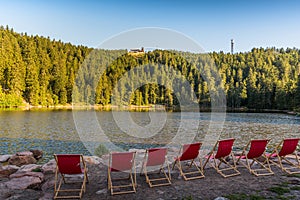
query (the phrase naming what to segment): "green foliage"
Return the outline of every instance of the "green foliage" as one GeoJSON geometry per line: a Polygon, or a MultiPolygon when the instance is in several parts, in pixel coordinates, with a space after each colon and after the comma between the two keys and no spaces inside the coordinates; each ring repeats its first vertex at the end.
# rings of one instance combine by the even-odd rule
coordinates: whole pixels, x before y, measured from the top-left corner
{"type": "Polygon", "coordinates": [[[74,75],[78,69],[80,64],[91,49],[81,46],[76,46],[47,38],[36,36],[29,36],[26,34],[18,34],[7,28],[0,27],[0,78],[1,94],[0,106],[18,106],[22,105],[23,101],[28,103],[31,105],[40,105],[47,106],[51,105],[71,103],[71,92],[74,80],[74,75]]]}
{"type": "Polygon", "coordinates": [[[293,190],[297,190],[300,191],[300,186],[294,186],[289,189],[293,190]]]}
{"type": "Polygon", "coordinates": [[[289,191],[291,190],[285,187],[279,186],[275,186],[268,189],[268,190],[275,193],[279,195],[283,195],[283,194],[291,192],[289,191]]]}
{"type": "Polygon", "coordinates": [[[19,95],[15,94],[7,94],[2,92],[2,89],[0,85],[0,108],[4,108],[13,107],[22,106],[23,104],[22,96],[21,98],[19,95]]]}
{"type": "Polygon", "coordinates": [[[156,104],[160,104],[168,106],[178,106],[179,100],[188,99],[195,103],[199,103],[201,107],[210,107],[212,103],[212,91],[219,95],[219,90],[224,89],[228,108],[271,109],[279,109],[300,110],[300,49],[253,48],[250,52],[232,54],[220,52],[214,52],[207,55],[184,52],[157,50],[137,55],[129,54],[124,50],[98,50],[53,40],[38,36],[29,36],[25,34],[18,34],[8,28],[0,27],[0,33],[0,107],[19,106],[26,102],[32,105],[41,105],[45,106],[76,103],[83,105],[97,104],[108,105],[113,103],[125,105],[130,105],[146,106],[156,104]],[[183,82],[187,80],[191,87],[183,87],[183,82]],[[211,64],[216,64],[216,70],[211,69],[211,64]],[[220,75],[220,80],[216,80],[216,74],[220,75]],[[133,82],[141,85],[135,88],[133,82]],[[149,84],[142,84],[146,79],[149,84]]]}
{"type": "Polygon", "coordinates": [[[296,199],[296,196],[293,195],[289,196],[279,196],[281,195],[277,196],[273,199],[280,200],[289,200],[296,199]]]}
{"type": "Polygon", "coordinates": [[[193,200],[193,198],[190,194],[190,196],[184,197],[183,196],[182,200],[193,200]]]}
{"type": "Polygon", "coordinates": [[[36,168],[31,170],[33,171],[31,172],[42,172],[42,169],[40,168],[36,168]]]}
{"type": "Polygon", "coordinates": [[[285,176],[289,177],[293,177],[300,178],[300,174],[294,173],[296,174],[288,174],[285,176]]]}
{"type": "Polygon", "coordinates": [[[101,157],[101,156],[109,153],[109,150],[102,144],[100,144],[95,150],[94,154],[99,157],[101,157]]]}

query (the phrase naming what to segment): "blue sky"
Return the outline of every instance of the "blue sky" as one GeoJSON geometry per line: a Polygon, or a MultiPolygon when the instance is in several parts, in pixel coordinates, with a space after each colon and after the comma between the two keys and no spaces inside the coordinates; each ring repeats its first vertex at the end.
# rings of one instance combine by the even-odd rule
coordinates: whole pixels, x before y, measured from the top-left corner
{"type": "Polygon", "coordinates": [[[121,32],[135,28],[146,27],[157,27],[166,28],[178,31],[192,38],[206,51],[218,51],[230,52],[230,39],[235,39],[235,52],[242,52],[249,51],[254,47],[292,47],[300,48],[300,1],[294,0],[289,0],[285,1],[275,0],[229,1],[231,0],[218,1],[214,0],[210,1],[194,1],[186,0],[160,1],[156,0],[146,1],[119,1],[115,0],[109,1],[92,1],[62,0],[42,1],[34,0],[20,1],[12,0],[8,1],[4,0],[0,0],[0,24],[12,28],[17,32],[27,32],[28,34],[39,35],[66,42],[84,45],[91,47],[96,47],[108,38],[121,32]]]}

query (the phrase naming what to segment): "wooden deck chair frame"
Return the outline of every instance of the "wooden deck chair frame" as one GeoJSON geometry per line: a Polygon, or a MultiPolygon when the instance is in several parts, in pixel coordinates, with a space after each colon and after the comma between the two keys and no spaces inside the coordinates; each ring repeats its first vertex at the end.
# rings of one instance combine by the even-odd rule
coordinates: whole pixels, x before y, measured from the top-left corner
{"type": "Polygon", "coordinates": [[[150,187],[164,186],[171,185],[170,167],[169,166],[167,162],[167,148],[152,148],[146,150],[142,167],[141,171],[141,175],[144,174],[146,178],[146,182],[148,183],[150,187]],[[158,174],[162,174],[165,176],[158,178],[152,178],[152,173],[149,173],[147,167],[156,167],[159,166],[158,173],[158,174]],[[164,168],[167,168],[167,173],[165,172],[164,168]],[[159,182],[164,181],[163,184],[159,182]]]}
{"type": "Polygon", "coordinates": [[[281,171],[287,172],[285,173],[291,174],[300,173],[300,161],[298,155],[297,149],[300,138],[286,138],[288,139],[283,139],[275,148],[271,154],[267,155],[268,159],[269,162],[277,166],[283,170],[281,171]],[[287,158],[288,155],[295,155],[294,159],[292,158],[287,158]],[[284,162],[290,166],[288,167],[284,167],[284,163],[282,162],[284,162]],[[277,158],[277,162],[272,159],[275,157],[277,158]],[[288,159],[294,160],[297,162],[295,163],[293,162],[288,159]]]}
{"type": "Polygon", "coordinates": [[[212,150],[208,155],[203,167],[204,167],[204,169],[208,162],[209,163],[211,167],[212,167],[221,175],[225,178],[234,176],[239,175],[240,175],[240,173],[237,169],[235,158],[232,151],[233,144],[235,140],[234,138],[229,138],[231,139],[219,140],[217,141],[214,146],[212,150]],[[233,163],[234,164],[230,164],[226,159],[230,158],[231,156],[233,163]],[[224,171],[229,172],[227,171],[232,171],[232,173],[225,174],[224,171]],[[213,162],[214,163],[209,162],[212,158],[213,162]],[[222,164],[226,165],[224,166],[226,167],[222,167],[222,164]]]}
{"type": "Polygon", "coordinates": [[[108,188],[111,192],[111,195],[124,194],[131,193],[135,193],[137,184],[136,183],[136,175],[135,162],[135,158],[136,152],[115,152],[110,154],[109,158],[108,175],[108,188]],[[122,178],[113,178],[113,173],[117,173],[118,172],[128,173],[128,177],[122,178]],[[124,180],[128,180],[130,184],[125,184],[113,185],[113,182],[122,181],[124,180]],[[131,188],[130,190],[122,191],[115,192],[114,189],[118,189],[118,188],[122,189],[123,188],[131,188]]]}
{"type": "Polygon", "coordinates": [[[270,164],[267,158],[266,153],[266,147],[270,140],[268,139],[264,139],[260,140],[250,140],[244,148],[241,155],[236,157],[238,157],[237,163],[242,159],[246,159],[246,163],[242,162],[240,163],[243,165],[248,169],[250,173],[255,175],[256,176],[261,176],[272,175],[275,173],[270,169],[270,164]],[[260,166],[260,168],[254,169],[252,165],[256,164],[260,166]],[[258,143],[263,143],[263,147],[262,145],[260,149],[258,146],[254,146],[258,143]],[[258,159],[263,157],[264,161],[259,161],[258,159]],[[249,161],[252,160],[252,162],[249,161]]]}
{"type": "MultiPolygon", "coordinates": [[[[87,167],[83,158],[83,155],[79,154],[54,154],[54,156],[56,163],[55,177],[54,190],[54,199],[81,199],[84,192],[85,192],[86,188],[86,183],[88,183],[87,167]],[[61,189],[62,184],[68,184],[65,175],[79,175],[77,174],[82,174],[83,176],[83,180],[82,180],[80,189],[61,189]],[[59,195],[61,192],[66,193],[73,193],[77,192],[79,193],[77,196],[73,195],[59,195]]],[[[69,183],[73,183],[75,182],[71,182],[69,183]]]]}
{"type": "Polygon", "coordinates": [[[199,151],[203,143],[199,142],[198,143],[186,144],[182,145],[181,149],[179,151],[178,157],[176,157],[173,165],[172,170],[176,167],[175,166],[179,169],[180,173],[180,174],[184,179],[185,181],[203,178],[205,177],[204,175],[202,163],[201,159],[199,157],[199,151]],[[191,163],[185,168],[183,167],[181,163],[186,161],[190,161],[191,163]],[[198,157],[200,165],[199,168],[195,162],[195,161],[198,157]],[[189,168],[190,170],[193,165],[196,169],[192,171],[187,171],[189,168]],[[192,177],[187,177],[190,176],[192,177]]]}

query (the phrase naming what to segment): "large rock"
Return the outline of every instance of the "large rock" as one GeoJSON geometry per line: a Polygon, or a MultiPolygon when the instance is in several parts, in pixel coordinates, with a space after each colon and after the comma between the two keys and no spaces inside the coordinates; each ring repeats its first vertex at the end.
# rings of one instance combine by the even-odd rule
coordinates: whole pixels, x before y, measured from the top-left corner
{"type": "Polygon", "coordinates": [[[38,172],[42,171],[41,166],[42,165],[32,164],[27,164],[29,165],[24,165],[20,167],[18,171],[22,171],[31,172],[33,171],[38,172]]]}
{"type": "Polygon", "coordinates": [[[33,156],[33,153],[29,151],[23,151],[25,152],[19,152],[15,154],[18,156],[33,156]]]}
{"type": "Polygon", "coordinates": [[[33,153],[33,157],[38,160],[41,158],[42,158],[43,154],[43,151],[39,150],[31,150],[29,151],[33,153]]]}
{"type": "Polygon", "coordinates": [[[44,174],[40,172],[31,172],[21,171],[17,171],[17,172],[10,175],[9,178],[12,179],[17,178],[21,178],[27,176],[38,177],[42,182],[44,179],[44,174]]]}
{"type": "Polygon", "coordinates": [[[42,186],[41,189],[44,193],[45,192],[50,189],[53,189],[54,188],[55,180],[54,179],[50,179],[50,180],[45,181],[42,186]]]}
{"type": "Polygon", "coordinates": [[[56,167],[56,163],[54,159],[51,160],[47,163],[42,166],[42,170],[44,174],[46,174],[55,173],[56,167]]]}
{"type": "Polygon", "coordinates": [[[16,171],[20,168],[14,165],[7,165],[5,166],[1,166],[0,169],[0,177],[7,177],[16,172],[16,171]]]}
{"type": "MultiPolygon", "coordinates": [[[[34,164],[38,161],[31,155],[32,156],[28,155],[15,155],[11,157],[8,162],[9,162],[10,165],[14,165],[19,166],[30,164],[34,164]]],[[[32,154],[31,151],[30,153],[32,154]]]]}
{"type": "Polygon", "coordinates": [[[12,155],[0,155],[0,163],[3,163],[8,161],[12,155]]]}
{"type": "Polygon", "coordinates": [[[24,190],[28,188],[31,189],[35,189],[39,187],[41,185],[42,181],[39,177],[33,176],[24,176],[17,178],[13,178],[9,181],[5,183],[4,183],[9,190],[24,190]]]}

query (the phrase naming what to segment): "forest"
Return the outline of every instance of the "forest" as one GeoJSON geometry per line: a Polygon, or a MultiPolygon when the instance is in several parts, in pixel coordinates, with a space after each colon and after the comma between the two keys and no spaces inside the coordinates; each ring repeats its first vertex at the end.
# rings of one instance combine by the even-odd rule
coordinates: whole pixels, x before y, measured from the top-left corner
{"type": "Polygon", "coordinates": [[[214,52],[206,54],[198,54],[187,52],[156,50],[137,54],[131,53],[126,50],[112,50],[96,49],[78,45],[74,45],[41,36],[34,36],[16,32],[8,27],[0,26],[0,107],[15,107],[27,105],[36,106],[48,106],[77,104],[86,105],[135,105],[139,106],[158,105],[164,105],[170,107],[178,106],[187,101],[198,104],[202,107],[210,107],[214,98],[224,96],[227,108],[269,109],[290,110],[299,110],[300,106],[300,50],[295,48],[279,49],[274,47],[266,48],[254,48],[250,51],[231,54],[222,52],[214,52]]]}

